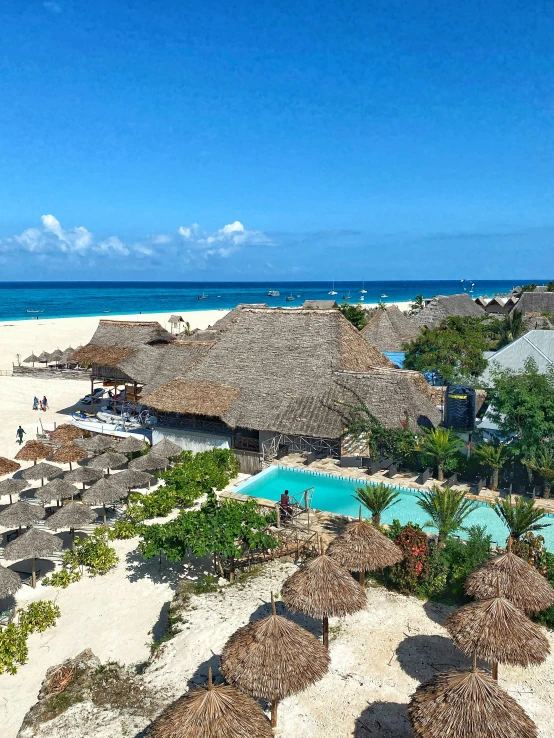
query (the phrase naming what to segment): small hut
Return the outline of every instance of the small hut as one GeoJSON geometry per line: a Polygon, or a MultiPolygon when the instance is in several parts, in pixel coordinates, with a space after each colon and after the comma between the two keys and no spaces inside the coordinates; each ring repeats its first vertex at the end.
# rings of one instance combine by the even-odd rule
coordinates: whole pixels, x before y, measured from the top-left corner
{"type": "Polygon", "coordinates": [[[111,451],[109,451],[92,459],[87,465],[90,468],[101,470],[107,470],[109,476],[109,474],[111,469],[117,469],[127,464],[127,459],[125,455],[111,451]]]}
{"type": "Polygon", "coordinates": [[[71,471],[65,473],[64,480],[73,484],[78,483],[83,484],[82,489],[85,490],[85,485],[94,483],[95,482],[102,478],[103,474],[102,470],[99,470],[88,467],[79,466],[71,471]]]}
{"type": "Polygon", "coordinates": [[[17,460],[26,461],[32,461],[36,464],[38,460],[47,458],[52,452],[52,447],[40,441],[32,440],[28,440],[25,444],[18,452],[15,457],[17,460]]]}
{"type": "Polygon", "coordinates": [[[36,559],[49,558],[55,553],[61,550],[63,546],[62,540],[57,536],[35,528],[31,528],[16,539],[10,542],[5,548],[5,559],[9,561],[14,561],[28,559],[32,559],[32,587],[36,588],[36,559]]]}
{"type": "Polygon", "coordinates": [[[4,599],[12,595],[20,589],[22,585],[19,575],[6,567],[0,565],[0,599],[4,599]]]}
{"type": "Polygon", "coordinates": [[[66,423],[59,426],[50,434],[50,438],[52,441],[64,443],[70,442],[83,437],[84,432],[82,430],[71,424],[66,423]]]}
{"type": "Polygon", "coordinates": [[[248,696],[228,685],[212,685],[212,672],[210,667],[207,689],[200,687],[188,692],[167,708],[161,714],[151,725],[147,732],[148,738],[274,738],[271,726],[258,703],[248,696]]]}
{"type": "Polygon", "coordinates": [[[22,479],[17,479],[9,478],[0,482],[0,497],[5,495],[9,495],[10,499],[10,504],[12,504],[12,496],[18,494],[26,488],[28,487],[28,483],[22,479]]]}
{"type": "Polygon", "coordinates": [[[181,315],[173,315],[173,314],[169,317],[168,322],[170,325],[171,334],[175,332],[178,333],[179,331],[180,324],[186,323],[181,315]]]}
{"type": "Polygon", "coordinates": [[[45,485],[39,488],[36,492],[37,497],[42,500],[43,503],[50,504],[52,500],[56,500],[59,506],[60,501],[66,499],[73,498],[77,491],[74,485],[66,479],[57,477],[45,485]]]}
{"type": "Polygon", "coordinates": [[[42,461],[40,464],[36,464],[24,470],[21,474],[22,477],[27,480],[41,480],[41,486],[44,486],[44,479],[50,480],[63,474],[63,470],[59,467],[42,461]]]}
{"type": "Polygon", "coordinates": [[[410,701],[408,709],[409,716],[415,738],[529,738],[537,738],[537,730],[536,726],[516,701],[506,692],[486,673],[475,668],[469,672],[453,671],[436,675],[430,682],[419,686],[410,701]]]}
{"type": "Polygon", "coordinates": [[[71,442],[66,442],[51,456],[51,460],[57,463],[69,463],[70,469],[72,471],[72,463],[81,461],[88,457],[88,452],[84,449],[71,442]]]}
{"type": "Polygon", "coordinates": [[[75,533],[75,529],[93,522],[97,519],[97,514],[89,507],[80,502],[76,502],[72,501],[65,504],[50,517],[46,522],[47,527],[55,531],[68,528],[70,531],[72,542],[72,548],[74,548],[75,533]]]}
{"type": "Polygon", "coordinates": [[[282,600],[291,610],[298,611],[323,620],[323,645],[328,648],[328,618],[332,616],[344,616],[362,610],[366,605],[366,592],[351,576],[349,572],[340,566],[329,556],[325,554],[321,555],[309,561],[305,565],[286,580],[281,591],[282,600]]]}
{"type": "Polygon", "coordinates": [[[112,504],[121,497],[121,489],[118,489],[111,481],[103,477],[82,494],[82,499],[89,504],[96,506],[102,505],[103,509],[103,514],[104,526],[107,527],[107,514],[106,505],[112,504]]]}
{"type": "Polygon", "coordinates": [[[0,513],[0,525],[10,529],[17,528],[20,535],[24,526],[30,526],[39,521],[45,518],[45,510],[41,505],[33,504],[23,501],[17,501],[9,506],[0,513]]]}
{"type": "Polygon", "coordinates": [[[156,443],[152,448],[152,452],[158,456],[164,457],[170,459],[178,456],[183,452],[183,448],[166,438],[156,443]]]}
{"type": "Polygon", "coordinates": [[[233,686],[254,697],[271,701],[271,725],[276,728],[278,702],[288,696],[302,691],[320,679],[327,673],[330,661],[328,651],[313,635],[292,621],[277,614],[273,594],[271,600],[272,611],[269,617],[249,623],[236,631],[228,640],[222,652],[220,662],[221,673],[233,686]]]}

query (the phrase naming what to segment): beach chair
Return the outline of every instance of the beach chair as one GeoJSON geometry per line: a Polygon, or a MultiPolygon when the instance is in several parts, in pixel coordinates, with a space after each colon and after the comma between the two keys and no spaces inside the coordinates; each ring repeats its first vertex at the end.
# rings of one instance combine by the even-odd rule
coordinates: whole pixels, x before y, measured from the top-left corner
{"type": "Polygon", "coordinates": [[[361,468],[361,457],[340,457],[340,467],[345,468],[361,468]]]}
{"type": "Polygon", "coordinates": [[[443,486],[453,486],[453,485],[458,483],[457,473],[453,473],[450,477],[447,478],[443,484],[443,486]]]}
{"type": "Polygon", "coordinates": [[[398,471],[399,465],[395,463],[392,463],[388,468],[386,474],[387,478],[393,478],[398,471]]]}
{"type": "Polygon", "coordinates": [[[428,467],[415,479],[416,483],[421,484],[425,484],[425,482],[432,478],[432,469],[428,467]]]}
{"type": "Polygon", "coordinates": [[[276,456],[277,460],[281,459],[289,455],[289,449],[288,445],[282,444],[280,444],[278,448],[276,456]]]}
{"type": "Polygon", "coordinates": [[[318,456],[316,452],[314,451],[315,452],[310,452],[307,456],[304,462],[305,465],[307,466],[311,464],[317,460],[318,456]]]}

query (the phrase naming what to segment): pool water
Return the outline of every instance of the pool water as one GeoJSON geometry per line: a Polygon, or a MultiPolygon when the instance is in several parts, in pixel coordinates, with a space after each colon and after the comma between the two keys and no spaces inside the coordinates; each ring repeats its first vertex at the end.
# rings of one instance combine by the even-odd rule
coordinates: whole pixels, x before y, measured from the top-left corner
{"type": "MultiPolygon", "coordinates": [[[[236,491],[250,496],[279,501],[284,490],[288,490],[290,495],[299,495],[308,488],[313,487],[312,508],[353,517],[358,517],[360,504],[353,496],[357,487],[364,486],[365,482],[344,477],[336,477],[325,473],[297,470],[275,466],[270,466],[262,472],[237,486],[236,491]]],[[[423,526],[429,519],[427,515],[418,505],[415,490],[390,485],[401,494],[396,503],[382,514],[381,519],[383,524],[390,524],[396,518],[403,524],[410,521],[423,526]]],[[[493,544],[504,545],[508,534],[507,528],[488,504],[484,502],[466,518],[464,525],[468,528],[473,525],[485,526],[492,536],[493,544]]],[[[545,521],[552,525],[542,531],[547,549],[554,552],[554,516],[549,514],[545,521]]],[[[463,530],[457,533],[463,538],[467,535],[463,530]]],[[[368,517],[368,511],[363,507],[363,516],[368,517]]],[[[430,532],[437,532],[432,528],[426,528],[430,532]]]]}

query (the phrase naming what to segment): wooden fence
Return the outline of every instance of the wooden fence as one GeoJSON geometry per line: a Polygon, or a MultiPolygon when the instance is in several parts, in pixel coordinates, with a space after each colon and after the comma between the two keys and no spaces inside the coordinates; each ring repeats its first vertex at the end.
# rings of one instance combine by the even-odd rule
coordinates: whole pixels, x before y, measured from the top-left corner
{"type": "Polygon", "coordinates": [[[239,461],[239,469],[241,473],[254,475],[262,470],[262,455],[259,453],[248,451],[233,449],[236,456],[239,461]]]}

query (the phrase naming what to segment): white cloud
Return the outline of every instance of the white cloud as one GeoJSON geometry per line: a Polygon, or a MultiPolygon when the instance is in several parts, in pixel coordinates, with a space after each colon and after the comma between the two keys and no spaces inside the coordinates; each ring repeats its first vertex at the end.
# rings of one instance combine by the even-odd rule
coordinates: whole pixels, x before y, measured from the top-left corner
{"type": "Polygon", "coordinates": [[[59,247],[62,251],[69,252],[78,252],[85,251],[93,244],[93,234],[85,228],[80,226],[70,230],[63,229],[60,223],[55,216],[50,214],[41,216],[41,220],[45,231],[54,235],[59,239],[59,247]]]}
{"type": "Polygon", "coordinates": [[[193,238],[197,233],[199,229],[199,225],[197,223],[193,223],[190,227],[186,227],[182,226],[178,229],[178,234],[182,236],[183,238],[188,240],[193,238]]]}
{"type": "Polygon", "coordinates": [[[172,237],[170,235],[164,234],[158,234],[152,238],[152,243],[156,245],[161,245],[169,243],[172,241],[172,237]]]}
{"type": "Polygon", "coordinates": [[[112,252],[121,254],[126,256],[130,253],[130,249],[116,236],[112,236],[98,243],[96,249],[101,252],[106,253],[112,252]]]}
{"type": "Polygon", "coordinates": [[[264,246],[271,245],[270,239],[261,231],[249,230],[239,221],[235,221],[211,233],[201,231],[200,226],[196,223],[188,227],[182,225],[178,230],[178,234],[190,245],[203,252],[205,256],[218,256],[222,258],[226,258],[243,246],[264,246]]]}

